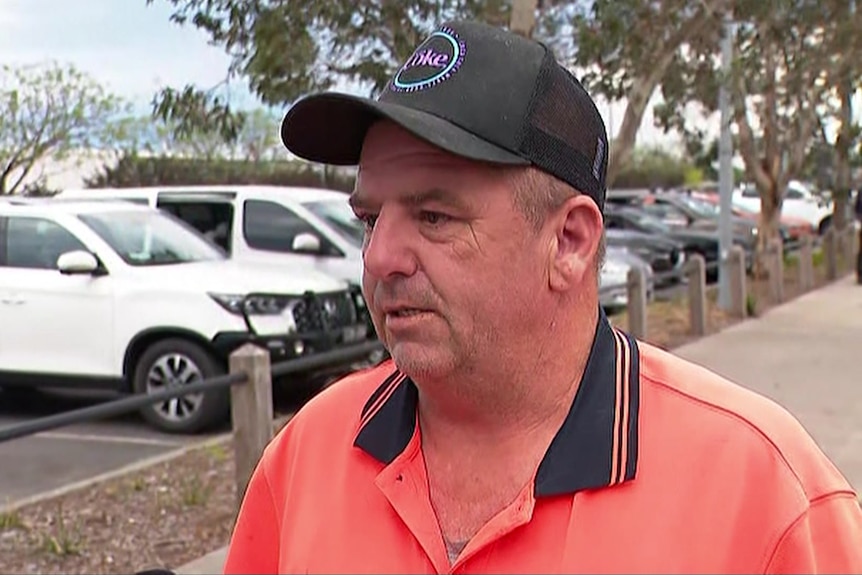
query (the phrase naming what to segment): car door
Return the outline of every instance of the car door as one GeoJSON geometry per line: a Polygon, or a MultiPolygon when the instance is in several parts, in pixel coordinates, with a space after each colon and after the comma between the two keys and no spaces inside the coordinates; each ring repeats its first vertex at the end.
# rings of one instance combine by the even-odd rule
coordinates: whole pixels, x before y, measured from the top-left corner
{"type": "Polygon", "coordinates": [[[89,249],[72,232],[55,220],[43,217],[16,215],[6,217],[2,227],[4,235],[3,249],[0,255],[0,325],[4,334],[0,352],[0,371],[5,371],[75,376],[112,376],[113,315],[112,278],[108,275],[64,275],[57,268],[58,257],[67,251],[89,249]]]}
{"type": "Polygon", "coordinates": [[[333,275],[332,260],[344,259],[345,255],[336,245],[308,221],[284,205],[273,201],[258,199],[248,199],[243,202],[242,216],[241,237],[243,259],[265,263],[273,263],[273,255],[286,266],[312,267],[319,271],[333,275]],[[315,238],[318,245],[316,250],[302,249],[297,244],[297,237],[305,235],[315,238]]]}

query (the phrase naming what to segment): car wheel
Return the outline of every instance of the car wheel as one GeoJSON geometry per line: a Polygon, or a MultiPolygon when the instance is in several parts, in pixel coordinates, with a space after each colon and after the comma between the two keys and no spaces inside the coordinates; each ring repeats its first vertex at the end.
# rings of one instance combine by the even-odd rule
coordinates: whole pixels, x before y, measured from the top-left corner
{"type": "MultiPolygon", "coordinates": [[[[149,346],[140,356],[134,369],[133,390],[139,394],[147,394],[203,380],[224,374],[224,369],[210,353],[198,344],[183,339],[171,338],[159,341],[149,346]]],[[[140,410],[141,416],[154,427],[167,432],[191,434],[201,432],[225,419],[229,410],[229,389],[220,389],[191,394],[149,405],[140,410]]]]}

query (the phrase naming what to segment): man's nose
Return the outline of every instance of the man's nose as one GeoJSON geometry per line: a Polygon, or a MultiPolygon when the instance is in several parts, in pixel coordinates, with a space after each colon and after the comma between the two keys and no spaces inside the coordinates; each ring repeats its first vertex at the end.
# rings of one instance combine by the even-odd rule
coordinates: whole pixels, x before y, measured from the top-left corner
{"type": "Polygon", "coordinates": [[[369,233],[363,254],[365,272],[378,279],[385,279],[395,275],[410,276],[416,271],[416,263],[415,254],[411,248],[413,237],[409,218],[395,209],[388,209],[384,207],[377,216],[374,226],[369,233]]]}

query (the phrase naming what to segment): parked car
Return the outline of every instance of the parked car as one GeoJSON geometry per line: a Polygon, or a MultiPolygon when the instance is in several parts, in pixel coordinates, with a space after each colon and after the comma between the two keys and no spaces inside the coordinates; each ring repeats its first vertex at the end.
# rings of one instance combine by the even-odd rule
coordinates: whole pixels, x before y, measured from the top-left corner
{"type": "MultiPolygon", "coordinates": [[[[783,214],[780,216],[779,231],[784,247],[793,247],[799,244],[802,237],[816,235],[818,229],[804,219],[783,214]]],[[[732,203],[732,210],[734,215],[752,221],[756,226],[759,222],[760,218],[759,210],[754,210],[749,204],[732,203]]],[[[694,192],[691,196],[715,206],[716,214],[720,213],[720,195],[694,192]]]]}
{"type": "Polygon", "coordinates": [[[199,186],[124,188],[72,189],[63,191],[56,197],[77,198],[112,198],[147,204],[170,213],[194,227],[224,249],[233,260],[287,267],[292,270],[314,269],[356,285],[361,285],[362,265],[361,249],[364,227],[354,216],[345,193],[315,188],[237,185],[233,186],[199,186]]]}
{"type": "MultiPolygon", "coordinates": [[[[687,228],[691,230],[702,230],[717,233],[719,225],[719,212],[715,206],[684,194],[676,192],[646,193],[624,190],[608,194],[609,203],[636,207],[656,217],[672,228],[687,228]]],[[[735,243],[745,246],[747,250],[753,251],[756,247],[758,232],[757,223],[745,218],[732,216],[732,231],[735,243]]]]}
{"type": "MultiPolygon", "coordinates": [[[[833,214],[833,205],[831,200],[819,196],[800,182],[791,180],[784,192],[781,211],[782,216],[789,216],[802,219],[809,223],[821,236],[831,225],[833,214]]],[[[734,203],[759,214],[761,210],[761,202],[759,192],[754,184],[746,184],[736,189],[733,194],[734,203]]]]}
{"type": "MultiPolygon", "coordinates": [[[[297,273],[309,269],[328,274],[360,289],[363,265],[361,251],[365,227],[355,216],[345,193],[326,189],[297,187],[237,185],[233,186],[204,186],[74,189],[64,190],[56,197],[97,199],[110,198],[145,204],[165,211],[188,223],[226,251],[232,260],[271,266],[297,273]]],[[[386,356],[384,351],[372,353],[370,360],[376,362],[386,356]]],[[[377,335],[369,316],[368,326],[373,338],[377,335]]]]}
{"type": "MultiPolygon", "coordinates": [[[[636,238],[657,237],[666,240],[670,239],[680,245],[687,258],[697,253],[703,257],[707,266],[706,275],[708,281],[717,280],[720,241],[717,231],[685,227],[671,227],[649,213],[633,207],[607,206],[605,212],[605,221],[610,230],[616,229],[618,233],[628,233],[636,238]]],[[[746,262],[749,270],[753,261],[754,249],[751,245],[734,238],[734,243],[742,248],[746,254],[746,262]]]]}
{"type": "Polygon", "coordinates": [[[636,254],[623,247],[607,244],[605,259],[600,275],[599,294],[600,303],[607,313],[615,313],[628,306],[628,290],[627,285],[629,271],[636,266],[643,270],[645,275],[648,301],[653,301],[656,287],[652,270],[649,264],[636,254]]]}
{"type": "MultiPolygon", "coordinates": [[[[228,354],[249,341],[269,350],[274,361],[310,356],[332,349],[361,349],[368,338],[367,312],[361,295],[344,282],[310,268],[301,274],[288,274],[258,265],[229,261],[226,254],[181,220],[153,208],[114,201],[65,201],[57,199],[0,199],[0,386],[103,388],[126,393],[149,393],[226,373],[228,354]]],[[[192,433],[208,428],[228,415],[228,390],[192,394],[144,408],[141,413],[150,424],[170,432],[192,433]]],[[[354,360],[299,374],[309,381],[350,371],[354,360]]]]}
{"type": "Polygon", "coordinates": [[[683,277],[682,270],[686,258],[685,245],[671,237],[639,230],[628,229],[620,224],[612,208],[605,209],[605,233],[607,244],[612,247],[623,248],[641,258],[649,264],[653,272],[657,274],[656,283],[657,287],[664,287],[680,283],[683,277]]]}

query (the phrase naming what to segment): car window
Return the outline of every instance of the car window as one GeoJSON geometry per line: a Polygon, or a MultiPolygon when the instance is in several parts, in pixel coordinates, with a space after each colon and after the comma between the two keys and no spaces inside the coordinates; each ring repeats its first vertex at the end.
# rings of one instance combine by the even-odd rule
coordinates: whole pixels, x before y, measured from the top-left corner
{"type": "Polygon", "coordinates": [[[230,254],[233,225],[233,205],[228,201],[204,201],[200,202],[186,201],[177,201],[169,199],[159,198],[158,207],[184,221],[199,231],[208,239],[230,254]]]}
{"type": "Polygon", "coordinates": [[[63,226],[49,219],[36,217],[12,216],[7,219],[6,226],[6,253],[5,266],[10,267],[37,269],[57,269],[57,259],[65,252],[77,250],[87,250],[85,245],[63,226]]]}
{"type": "Polygon", "coordinates": [[[345,195],[345,200],[323,200],[304,203],[304,207],[317,216],[325,221],[331,226],[345,239],[356,247],[361,248],[365,238],[365,225],[355,215],[345,195]]]}
{"type": "Polygon", "coordinates": [[[250,248],[276,252],[293,252],[293,241],[300,234],[310,234],[318,238],[321,244],[321,255],[334,255],[339,254],[337,248],[324,238],[311,224],[291,210],[279,203],[261,200],[246,200],[244,204],[243,223],[243,235],[250,248]]]}
{"type": "Polygon", "coordinates": [[[207,261],[218,261],[227,259],[225,252],[207,240],[190,225],[166,213],[156,210],[118,210],[82,214],[77,217],[97,234],[128,264],[134,266],[149,266],[178,264],[207,261]]]}
{"type": "Polygon", "coordinates": [[[804,199],[804,194],[799,190],[792,187],[787,187],[785,194],[785,199],[804,199]]]}

